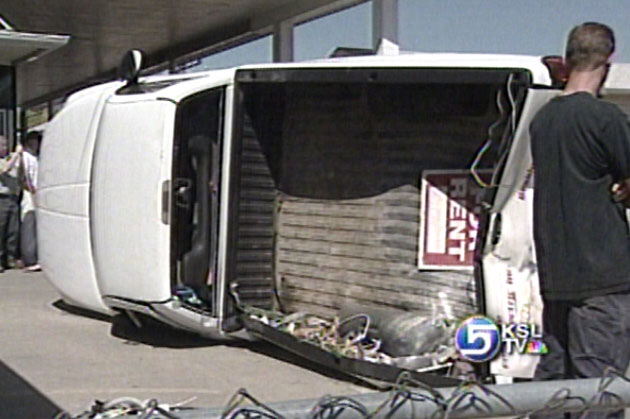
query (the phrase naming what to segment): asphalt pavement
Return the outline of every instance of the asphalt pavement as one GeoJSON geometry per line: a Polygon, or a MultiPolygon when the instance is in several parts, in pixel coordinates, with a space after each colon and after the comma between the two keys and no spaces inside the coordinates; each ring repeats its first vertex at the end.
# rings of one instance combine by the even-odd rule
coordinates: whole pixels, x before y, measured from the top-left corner
{"type": "Polygon", "coordinates": [[[86,410],[97,400],[103,401],[128,396],[142,399],[156,398],[160,403],[174,404],[187,401],[186,406],[195,407],[223,406],[239,388],[244,388],[261,401],[270,402],[294,399],[316,398],[321,396],[354,394],[373,391],[360,382],[329,370],[325,370],[263,342],[214,342],[164,326],[149,324],[139,330],[122,316],[115,319],[74,309],[64,304],[42,273],[25,273],[14,270],[0,274],[0,418],[49,418],[64,410],[75,416],[86,410]]]}

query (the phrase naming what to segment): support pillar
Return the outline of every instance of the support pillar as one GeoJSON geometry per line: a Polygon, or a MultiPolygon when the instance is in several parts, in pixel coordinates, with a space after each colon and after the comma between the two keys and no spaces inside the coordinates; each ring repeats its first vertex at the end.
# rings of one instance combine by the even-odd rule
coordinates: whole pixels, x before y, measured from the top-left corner
{"type": "Polygon", "coordinates": [[[292,62],[294,59],[294,46],[293,27],[294,25],[292,20],[286,20],[274,24],[273,39],[273,62],[292,62]]]}
{"type": "Polygon", "coordinates": [[[375,50],[379,47],[383,38],[394,44],[398,44],[399,40],[398,29],[398,0],[372,0],[372,43],[375,50]]]}

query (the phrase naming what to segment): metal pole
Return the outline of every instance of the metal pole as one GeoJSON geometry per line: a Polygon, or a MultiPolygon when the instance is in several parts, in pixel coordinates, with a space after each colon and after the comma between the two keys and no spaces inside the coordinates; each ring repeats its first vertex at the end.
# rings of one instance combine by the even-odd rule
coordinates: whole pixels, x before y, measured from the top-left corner
{"type": "Polygon", "coordinates": [[[293,20],[286,20],[284,21],[278,22],[274,25],[273,38],[273,62],[292,62],[294,58],[294,48],[293,25],[293,20]]]}
{"type": "MultiPolygon", "coordinates": [[[[533,412],[577,412],[587,410],[619,410],[630,406],[630,382],[620,378],[565,380],[519,383],[507,385],[469,386],[454,388],[435,389],[432,393],[426,390],[415,390],[405,398],[405,392],[400,392],[398,397],[394,399],[392,393],[370,393],[345,397],[346,403],[339,399],[330,406],[345,407],[335,418],[360,418],[368,416],[361,409],[376,418],[427,418],[446,417],[455,419],[460,418],[491,418],[526,415],[533,412]],[[434,399],[435,395],[439,395],[438,402],[434,399]]],[[[307,418],[316,406],[323,408],[323,399],[309,399],[274,403],[266,405],[284,418],[307,418]]],[[[188,419],[221,417],[224,407],[178,412],[179,417],[188,419]]],[[[249,408],[256,407],[251,404],[243,404],[249,408]]],[[[324,413],[321,417],[327,417],[324,413]]]]}
{"type": "Polygon", "coordinates": [[[378,48],[384,38],[385,39],[394,44],[398,44],[399,40],[398,27],[398,0],[372,0],[372,41],[374,49],[378,48]]]}

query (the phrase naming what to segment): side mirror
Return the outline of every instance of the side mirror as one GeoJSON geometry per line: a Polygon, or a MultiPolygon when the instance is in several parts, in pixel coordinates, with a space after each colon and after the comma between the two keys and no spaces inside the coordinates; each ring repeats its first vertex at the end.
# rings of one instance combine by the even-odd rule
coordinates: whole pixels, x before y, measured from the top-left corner
{"type": "Polygon", "coordinates": [[[133,84],[137,83],[140,71],[142,67],[144,55],[142,51],[137,49],[133,49],[126,52],[123,57],[119,69],[119,76],[123,79],[127,81],[127,84],[133,84]]]}

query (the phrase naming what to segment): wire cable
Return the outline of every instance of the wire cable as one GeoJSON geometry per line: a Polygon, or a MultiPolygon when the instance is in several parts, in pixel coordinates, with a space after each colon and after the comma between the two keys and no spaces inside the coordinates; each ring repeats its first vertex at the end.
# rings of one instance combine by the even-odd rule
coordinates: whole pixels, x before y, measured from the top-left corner
{"type": "MultiPolygon", "coordinates": [[[[498,187],[496,180],[496,172],[494,172],[490,183],[486,183],[478,174],[478,167],[483,157],[486,153],[493,143],[495,137],[494,132],[499,126],[506,122],[505,117],[506,113],[501,100],[502,94],[501,90],[497,93],[496,104],[499,111],[499,119],[492,124],[488,130],[488,138],[476,155],[469,169],[472,177],[478,185],[484,188],[498,187]]],[[[506,88],[508,100],[510,107],[510,116],[506,119],[510,126],[511,130],[507,137],[510,138],[515,134],[516,130],[517,103],[512,90],[512,86],[514,81],[514,73],[509,73],[506,84],[506,88]]],[[[508,143],[497,160],[495,167],[501,167],[501,166],[509,153],[511,141],[508,141],[508,143]]]]}
{"type": "Polygon", "coordinates": [[[590,410],[595,406],[599,404],[600,405],[605,401],[612,399],[616,400],[618,405],[614,406],[623,409],[623,402],[619,396],[613,393],[606,391],[615,380],[620,379],[630,383],[630,377],[626,376],[617,370],[611,367],[607,367],[604,373],[600,380],[597,393],[586,403],[586,406],[579,418],[580,419],[584,419],[590,410]]]}
{"type": "Polygon", "coordinates": [[[243,388],[241,388],[232,396],[221,416],[222,419],[227,418],[233,419],[236,418],[257,418],[280,419],[284,419],[284,417],[277,412],[266,405],[260,402],[250,394],[243,388]],[[246,407],[239,407],[245,401],[250,401],[256,408],[246,407]]]}
{"type": "Polygon", "coordinates": [[[343,412],[348,409],[357,412],[364,418],[369,417],[368,409],[361,403],[349,397],[342,396],[334,397],[328,395],[321,398],[312,409],[308,417],[310,419],[331,419],[336,418],[343,412]]]}

